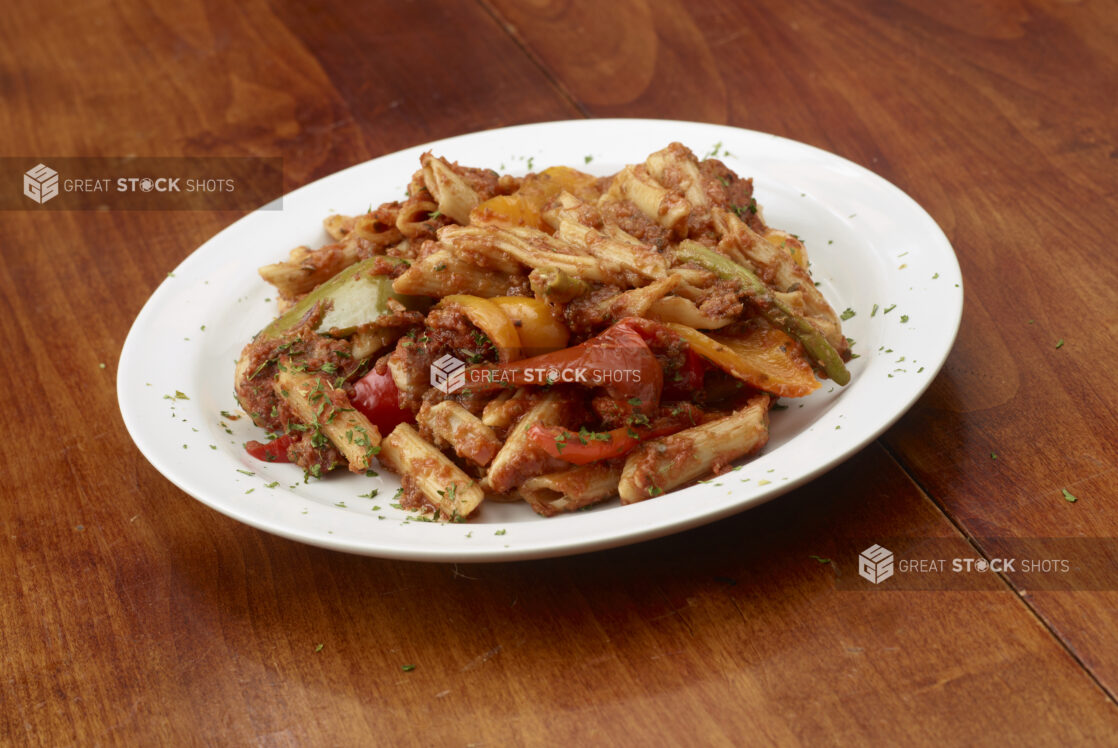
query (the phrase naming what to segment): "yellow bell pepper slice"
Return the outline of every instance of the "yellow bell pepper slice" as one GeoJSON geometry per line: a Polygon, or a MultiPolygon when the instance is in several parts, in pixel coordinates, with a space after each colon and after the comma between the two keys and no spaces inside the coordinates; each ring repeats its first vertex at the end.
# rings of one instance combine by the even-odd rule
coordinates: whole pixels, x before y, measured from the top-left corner
{"type": "Polygon", "coordinates": [[[527,355],[534,356],[565,348],[569,339],[569,329],[555,317],[547,303],[536,298],[509,296],[488,299],[501,310],[515,327],[523,350],[527,355]]]}
{"type": "Polygon", "coordinates": [[[690,327],[674,323],[667,323],[668,327],[679,335],[701,356],[736,378],[761,390],[784,397],[800,397],[808,395],[820,386],[810,364],[800,352],[800,346],[787,334],[775,328],[764,326],[753,327],[744,335],[710,337],[690,327]]]}
{"type": "Polygon", "coordinates": [[[499,360],[503,363],[516,360],[520,357],[521,343],[517,330],[513,323],[498,305],[489,300],[477,296],[461,294],[454,294],[443,297],[438,306],[442,308],[456,307],[468,318],[471,323],[485,334],[498,350],[499,360]]]}

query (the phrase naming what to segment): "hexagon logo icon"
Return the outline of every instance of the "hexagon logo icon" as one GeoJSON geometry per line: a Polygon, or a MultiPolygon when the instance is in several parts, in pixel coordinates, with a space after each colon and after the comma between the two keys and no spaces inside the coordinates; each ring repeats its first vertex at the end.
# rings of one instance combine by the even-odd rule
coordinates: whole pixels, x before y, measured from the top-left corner
{"type": "Polygon", "coordinates": [[[879,584],[894,574],[894,557],[892,552],[875,543],[859,555],[858,570],[860,576],[875,584],[879,584]]]}
{"type": "Polygon", "coordinates": [[[58,172],[41,163],[26,171],[23,177],[23,192],[25,196],[40,204],[45,203],[59,194],[59,179],[58,172]]]}
{"type": "Polygon", "coordinates": [[[434,387],[445,394],[451,394],[462,388],[465,384],[465,363],[450,354],[446,354],[431,364],[430,371],[430,381],[434,387]]]}

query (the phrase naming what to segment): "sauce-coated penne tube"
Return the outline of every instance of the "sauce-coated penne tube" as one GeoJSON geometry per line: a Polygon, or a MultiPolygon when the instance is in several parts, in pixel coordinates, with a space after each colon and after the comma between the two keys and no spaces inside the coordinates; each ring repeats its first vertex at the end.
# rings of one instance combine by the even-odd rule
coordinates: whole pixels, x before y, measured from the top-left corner
{"type": "Polygon", "coordinates": [[[423,406],[417,417],[418,422],[441,441],[453,448],[458,456],[469,460],[479,466],[486,466],[503,446],[492,429],[458,403],[451,400],[445,400],[432,406],[423,406]]]}
{"type": "Polygon", "coordinates": [[[450,519],[464,519],[475,510],[484,498],[484,494],[477,482],[458,467],[437,448],[422,438],[412,426],[402,422],[382,442],[378,458],[381,464],[396,473],[413,481],[428,502],[437,507],[444,517],[450,519]]]}
{"type": "Polygon", "coordinates": [[[538,400],[516,423],[509,433],[503,446],[491,463],[488,473],[489,484],[498,492],[507,492],[527,478],[542,474],[552,469],[553,459],[529,441],[527,432],[534,424],[555,425],[561,423],[569,405],[563,393],[551,391],[538,400]]]}
{"type": "Polygon", "coordinates": [[[769,395],[758,395],[748,401],[745,407],[728,416],[642,444],[626,460],[618,488],[623,504],[630,504],[665,493],[761,448],[768,440],[769,395]]]}
{"type": "Polygon", "coordinates": [[[617,493],[621,472],[620,466],[612,463],[594,463],[588,465],[535,477],[524,482],[519,488],[519,493],[536,512],[543,516],[553,516],[558,513],[574,511],[601,501],[617,493]]]}
{"type": "Polygon", "coordinates": [[[470,212],[482,202],[480,196],[463,178],[453,171],[445,159],[426,153],[420,157],[425,185],[437,201],[438,211],[461,224],[469,223],[470,212]]]}
{"type": "Polygon", "coordinates": [[[358,411],[354,409],[343,391],[334,388],[329,379],[305,372],[293,370],[290,366],[282,365],[272,386],[303,424],[323,434],[347,459],[351,472],[364,472],[369,466],[371,458],[381,443],[381,438],[377,427],[358,411]]]}

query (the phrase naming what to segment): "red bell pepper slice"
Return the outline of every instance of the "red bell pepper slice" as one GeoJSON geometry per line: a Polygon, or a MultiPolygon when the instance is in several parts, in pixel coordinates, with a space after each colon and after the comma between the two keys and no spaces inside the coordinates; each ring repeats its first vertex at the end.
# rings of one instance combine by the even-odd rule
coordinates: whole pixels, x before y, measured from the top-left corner
{"type": "Polygon", "coordinates": [[[373,369],[355,383],[351,404],[375,425],[382,436],[388,436],[399,423],[414,423],[415,415],[410,411],[399,407],[399,392],[392,376],[386,369],[382,374],[373,369]]]}
{"type": "Polygon", "coordinates": [[[663,370],[634,322],[627,319],[614,325],[599,335],[576,346],[542,355],[494,366],[484,365],[473,367],[467,372],[467,387],[482,391],[507,386],[543,386],[555,383],[571,383],[603,388],[610,396],[646,414],[653,412],[659,403],[663,380],[663,370]]]}
{"type": "Polygon", "coordinates": [[[643,441],[671,434],[697,424],[694,409],[680,406],[674,413],[656,419],[651,425],[642,427],[627,426],[603,432],[593,432],[582,429],[576,431],[557,426],[534,425],[526,432],[529,441],[553,457],[578,465],[583,465],[626,455],[643,441]]]}
{"type": "Polygon", "coordinates": [[[288,449],[298,439],[298,435],[288,434],[278,437],[270,442],[264,443],[254,440],[245,443],[245,449],[253,458],[269,462],[290,462],[288,455],[288,449]]]}

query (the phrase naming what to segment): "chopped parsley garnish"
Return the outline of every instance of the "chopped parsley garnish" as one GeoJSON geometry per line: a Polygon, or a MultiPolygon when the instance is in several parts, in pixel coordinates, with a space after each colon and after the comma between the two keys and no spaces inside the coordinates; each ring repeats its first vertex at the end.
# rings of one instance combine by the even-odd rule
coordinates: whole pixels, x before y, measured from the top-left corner
{"type": "Polygon", "coordinates": [[[1078,498],[1072,494],[1066,489],[1062,489],[1062,494],[1065,500],[1070,503],[1074,503],[1078,501],[1078,498]]]}
{"type": "Polygon", "coordinates": [[[361,498],[365,498],[372,499],[378,495],[379,491],[378,489],[372,489],[368,494],[362,494],[357,497],[361,498]]]}
{"type": "Polygon", "coordinates": [[[578,435],[581,443],[585,445],[590,441],[612,442],[612,438],[609,433],[588,431],[584,426],[580,430],[578,435]]]}
{"type": "Polygon", "coordinates": [[[507,533],[506,529],[501,529],[496,531],[495,531],[494,535],[499,536],[503,536],[507,533]]]}
{"type": "Polygon", "coordinates": [[[896,304],[893,304],[888,307],[887,307],[883,310],[883,314],[887,314],[893,310],[896,306],[896,304]]]}
{"type": "Polygon", "coordinates": [[[1058,349],[1064,346],[1064,341],[1065,340],[1061,339],[1056,343],[1055,348],[1058,349]]]}
{"type": "Polygon", "coordinates": [[[405,672],[410,672],[416,669],[416,664],[406,664],[401,666],[401,670],[405,672]]]}
{"type": "Polygon", "coordinates": [[[900,321],[903,325],[903,323],[907,323],[909,320],[909,315],[903,315],[900,317],[900,321]]]}
{"type": "Polygon", "coordinates": [[[435,491],[441,497],[442,497],[451,502],[456,501],[456,483],[452,483],[443,490],[435,491]]]}
{"type": "Polygon", "coordinates": [[[809,555],[809,559],[810,558],[816,561],[821,564],[828,564],[832,563],[831,559],[823,557],[816,555],[809,555]]]}
{"type": "Polygon", "coordinates": [[[840,318],[841,320],[845,321],[850,319],[856,315],[855,311],[851,308],[848,307],[841,313],[840,318]]]}
{"type": "Polygon", "coordinates": [[[872,308],[870,317],[874,317],[879,309],[879,305],[875,303],[872,308]]]}

